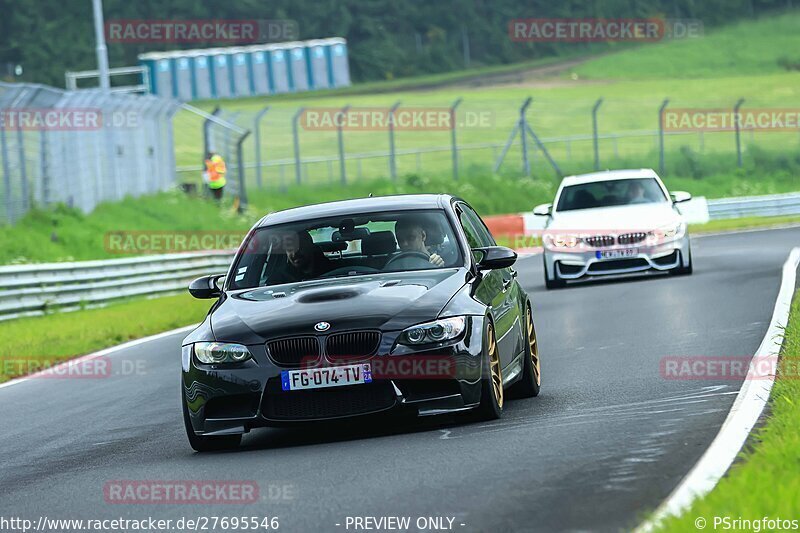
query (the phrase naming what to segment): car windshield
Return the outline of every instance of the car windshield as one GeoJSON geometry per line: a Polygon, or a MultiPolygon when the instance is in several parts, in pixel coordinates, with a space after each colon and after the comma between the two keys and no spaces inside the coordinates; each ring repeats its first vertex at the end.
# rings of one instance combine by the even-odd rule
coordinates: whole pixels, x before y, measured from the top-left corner
{"type": "Polygon", "coordinates": [[[563,211],[642,204],[659,203],[666,202],[667,198],[656,179],[652,178],[637,178],[633,179],[612,180],[595,182],[569,186],[563,188],[555,211],[563,211]]]}
{"type": "Polygon", "coordinates": [[[255,231],[244,245],[234,268],[235,276],[230,285],[230,289],[241,289],[311,280],[388,272],[396,272],[464,266],[464,262],[452,228],[443,210],[407,210],[396,212],[370,213],[309,220],[261,228],[255,231]]]}

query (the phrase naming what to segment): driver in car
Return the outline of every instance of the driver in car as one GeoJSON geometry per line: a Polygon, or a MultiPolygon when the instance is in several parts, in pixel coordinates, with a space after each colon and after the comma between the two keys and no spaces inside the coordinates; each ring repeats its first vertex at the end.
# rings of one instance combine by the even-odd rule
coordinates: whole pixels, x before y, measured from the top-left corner
{"type": "Polygon", "coordinates": [[[427,236],[422,221],[416,218],[409,217],[400,219],[396,222],[395,229],[395,234],[398,245],[401,252],[418,252],[424,254],[432,265],[439,267],[444,266],[444,261],[442,257],[435,253],[431,253],[426,246],[425,241],[427,236]]]}
{"type": "Polygon", "coordinates": [[[285,269],[279,275],[280,283],[287,283],[315,279],[327,272],[331,269],[330,261],[325,256],[321,249],[314,243],[308,232],[304,231],[298,231],[296,239],[292,238],[286,241],[284,247],[287,261],[285,269]]]}

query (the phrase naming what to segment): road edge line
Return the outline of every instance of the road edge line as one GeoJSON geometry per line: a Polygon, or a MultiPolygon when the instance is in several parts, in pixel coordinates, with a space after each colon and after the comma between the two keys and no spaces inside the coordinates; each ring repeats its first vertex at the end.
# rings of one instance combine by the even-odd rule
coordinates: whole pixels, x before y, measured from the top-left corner
{"type": "Polygon", "coordinates": [[[68,368],[73,365],[100,357],[111,355],[117,352],[142,344],[180,333],[184,332],[188,332],[198,327],[201,323],[197,323],[133,340],[117,345],[102,349],[98,351],[67,360],[54,366],[38,372],[24,376],[18,377],[0,384],[0,389],[23,383],[35,378],[39,375],[45,373],[51,373],[68,368]]]}
{"type": "MultiPolygon", "coordinates": [[[[712,490],[729,469],[740,452],[769,399],[775,376],[764,376],[759,374],[759,379],[753,379],[758,372],[751,367],[731,408],[717,435],[696,464],[655,511],[652,517],[635,529],[634,533],[647,533],[655,530],[668,516],[679,516],[690,507],[694,500],[704,496],[712,490]]],[[[769,327],[753,358],[779,355],[783,342],[783,327],[787,325],[796,284],[797,270],[800,265],[800,247],[794,247],[783,266],[781,284],[769,327]]]]}

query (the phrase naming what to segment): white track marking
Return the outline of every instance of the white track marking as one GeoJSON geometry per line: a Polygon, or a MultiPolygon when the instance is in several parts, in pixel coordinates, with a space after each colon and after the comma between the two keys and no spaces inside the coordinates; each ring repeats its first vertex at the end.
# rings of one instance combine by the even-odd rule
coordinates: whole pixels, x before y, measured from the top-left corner
{"type": "Polygon", "coordinates": [[[65,361],[55,366],[33,374],[10,380],[4,383],[0,384],[0,389],[23,383],[45,372],[50,373],[68,369],[70,366],[94,359],[100,357],[112,355],[126,349],[142,344],[180,333],[184,332],[188,332],[199,326],[199,324],[194,324],[142,338],[134,340],[89,354],[65,361]]]}
{"type": "MultiPolygon", "coordinates": [[[[769,398],[775,376],[764,376],[751,367],[725,421],[716,437],[700,459],[661,505],[656,510],[653,517],[638,527],[634,532],[641,533],[653,531],[668,516],[678,516],[689,507],[695,499],[703,496],[713,489],[732,464],[759,418],[769,398]]],[[[797,269],[800,264],[800,248],[793,248],[783,268],[781,286],[768,330],[754,357],[761,358],[778,355],[783,341],[784,328],[788,322],[792,299],[795,290],[797,269]]]]}

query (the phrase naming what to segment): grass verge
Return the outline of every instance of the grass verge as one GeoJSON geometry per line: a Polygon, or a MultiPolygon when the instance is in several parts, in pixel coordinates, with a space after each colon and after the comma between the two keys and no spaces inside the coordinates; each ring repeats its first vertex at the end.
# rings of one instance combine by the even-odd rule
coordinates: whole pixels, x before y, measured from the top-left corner
{"type": "Polygon", "coordinates": [[[691,508],[680,517],[670,519],[664,522],[660,531],[671,532],[696,531],[695,521],[702,517],[709,529],[732,529],[714,521],[727,517],[731,520],[741,519],[754,521],[734,529],[756,531],[763,530],[788,529],[784,527],[772,527],[759,522],[764,518],[790,520],[799,518],[798,494],[800,494],[800,462],[797,457],[800,446],[800,375],[797,357],[800,353],[800,290],[795,296],[784,342],[778,373],[769,404],[769,416],[765,425],[752,435],[752,445],[740,454],[739,460],[711,493],[694,503],[691,508]]]}
{"type": "Polygon", "coordinates": [[[0,336],[5,339],[3,352],[0,356],[0,382],[49,367],[56,363],[139,338],[202,321],[210,305],[208,301],[195,300],[186,293],[158,298],[130,300],[101,308],[0,322],[0,336]]]}

